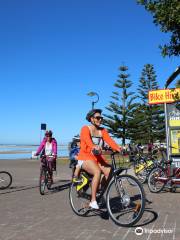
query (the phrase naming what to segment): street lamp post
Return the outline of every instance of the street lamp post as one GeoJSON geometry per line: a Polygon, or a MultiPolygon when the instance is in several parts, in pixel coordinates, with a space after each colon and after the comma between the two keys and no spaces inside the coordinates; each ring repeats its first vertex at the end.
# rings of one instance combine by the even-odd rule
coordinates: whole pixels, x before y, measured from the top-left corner
{"type": "Polygon", "coordinates": [[[92,109],[94,109],[95,102],[96,104],[99,100],[99,95],[95,92],[89,92],[87,95],[92,97],[95,96],[97,97],[97,100],[96,101],[92,101],[92,109]]]}

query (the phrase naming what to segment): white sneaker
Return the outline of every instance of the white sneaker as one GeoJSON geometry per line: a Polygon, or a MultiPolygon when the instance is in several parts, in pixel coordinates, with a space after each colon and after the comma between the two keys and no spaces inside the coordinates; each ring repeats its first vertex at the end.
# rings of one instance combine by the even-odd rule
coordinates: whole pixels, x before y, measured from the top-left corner
{"type": "Polygon", "coordinates": [[[93,202],[90,202],[89,206],[94,209],[99,209],[99,207],[96,201],[91,201],[93,202]]]}

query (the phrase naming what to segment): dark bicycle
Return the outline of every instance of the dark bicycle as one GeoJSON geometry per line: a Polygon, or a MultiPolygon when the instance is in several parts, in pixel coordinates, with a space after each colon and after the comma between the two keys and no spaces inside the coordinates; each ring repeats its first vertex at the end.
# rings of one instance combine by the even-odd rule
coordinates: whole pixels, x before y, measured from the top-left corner
{"type": "MultiPolygon", "coordinates": [[[[141,218],[143,214],[145,206],[145,193],[142,185],[135,177],[126,174],[120,175],[127,168],[116,168],[115,153],[111,153],[112,164],[111,168],[111,172],[106,187],[100,189],[97,195],[97,200],[99,203],[104,201],[103,200],[106,191],[106,197],[105,201],[106,205],[109,215],[114,222],[118,225],[126,227],[132,226],[138,222],[141,218]]],[[[69,199],[72,210],[79,216],[87,216],[89,212],[94,210],[88,206],[91,198],[91,189],[92,177],[88,173],[81,169],[80,177],[82,182],[78,183],[72,183],[69,193],[69,199]]]]}
{"type": "Polygon", "coordinates": [[[40,173],[39,186],[39,190],[41,195],[44,195],[46,191],[47,189],[47,191],[51,189],[52,181],[51,177],[53,173],[53,166],[54,156],[47,156],[43,155],[42,157],[41,155],[41,164],[40,173]]]}
{"type": "Polygon", "coordinates": [[[10,187],[12,183],[12,177],[10,173],[6,171],[0,171],[0,190],[2,190],[6,189],[10,187]]]}
{"type": "Polygon", "coordinates": [[[162,159],[159,165],[151,170],[151,171],[148,178],[148,186],[150,191],[154,193],[158,193],[162,191],[165,187],[169,188],[171,192],[175,192],[178,187],[179,189],[180,183],[180,167],[174,166],[173,161],[174,160],[166,160],[166,154],[162,154],[165,153],[165,149],[161,148],[160,151],[162,155],[162,159]]]}

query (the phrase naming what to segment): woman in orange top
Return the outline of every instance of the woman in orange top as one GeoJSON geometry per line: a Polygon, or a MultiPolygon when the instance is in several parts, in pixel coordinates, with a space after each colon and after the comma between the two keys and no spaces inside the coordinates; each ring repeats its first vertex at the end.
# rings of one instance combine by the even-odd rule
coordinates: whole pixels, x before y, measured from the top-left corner
{"type": "Polygon", "coordinates": [[[82,168],[93,176],[92,183],[92,192],[91,201],[89,206],[95,209],[99,209],[99,208],[96,201],[96,193],[99,185],[101,172],[102,171],[106,178],[107,179],[109,175],[111,169],[107,162],[102,155],[102,149],[104,140],[112,149],[116,151],[120,151],[120,148],[115,142],[109,135],[106,129],[100,127],[101,123],[102,123],[103,117],[101,116],[102,110],[100,109],[94,109],[87,113],[86,120],[88,120],[91,124],[92,125],[82,127],[80,137],[80,151],[78,157],[78,165],[82,165],[82,168]]]}

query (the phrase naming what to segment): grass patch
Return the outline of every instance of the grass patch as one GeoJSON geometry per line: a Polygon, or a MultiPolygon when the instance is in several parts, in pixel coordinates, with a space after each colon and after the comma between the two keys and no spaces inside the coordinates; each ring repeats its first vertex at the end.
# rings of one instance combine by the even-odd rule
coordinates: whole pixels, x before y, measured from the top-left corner
{"type": "Polygon", "coordinates": [[[57,159],[57,163],[60,164],[69,164],[70,161],[68,157],[58,157],[57,159]]]}
{"type": "MultiPolygon", "coordinates": [[[[126,168],[130,167],[131,163],[129,161],[129,156],[116,155],[115,158],[117,168],[122,167],[128,167],[126,168]]],[[[58,157],[57,162],[57,164],[61,164],[65,165],[70,163],[70,161],[68,157],[58,157]]],[[[108,162],[110,165],[112,161],[111,159],[111,156],[109,155],[104,155],[104,157],[108,162]]]]}

